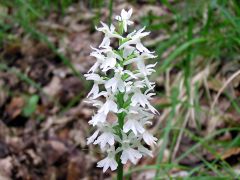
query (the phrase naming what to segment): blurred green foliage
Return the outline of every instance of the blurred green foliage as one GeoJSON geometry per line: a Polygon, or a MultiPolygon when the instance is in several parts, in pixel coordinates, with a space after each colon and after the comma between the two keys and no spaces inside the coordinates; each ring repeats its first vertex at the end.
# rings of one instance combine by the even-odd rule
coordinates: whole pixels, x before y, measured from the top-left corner
{"type": "MultiPolygon", "coordinates": [[[[179,136],[182,132],[186,133],[197,143],[175,160],[178,162],[188,155],[196,153],[196,148],[201,147],[209,151],[213,154],[217,154],[217,148],[228,148],[239,144],[239,136],[233,139],[234,145],[230,143],[215,142],[214,137],[219,134],[231,131],[239,131],[239,129],[234,129],[228,128],[220,130],[206,137],[202,137],[191,132],[182,126],[189,110],[193,110],[196,115],[196,122],[199,126],[200,117],[197,115],[203,111],[200,106],[203,95],[211,105],[211,98],[201,82],[192,83],[193,78],[210,66],[216,63],[220,63],[218,70],[225,64],[231,62],[238,67],[240,63],[239,59],[240,45],[240,0],[177,0],[172,2],[167,0],[163,0],[157,1],[151,0],[146,3],[153,5],[164,6],[167,11],[164,15],[159,16],[150,11],[146,15],[139,17],[141,25],[144,26],[156,36],[155,42],[150,44],[150,48],[156,51],[158,64],[154,79],[161,75],[166,77],[172,72],[178,72],[181,77],[178,82],[170,86],[168,92],[158,91],[159,96],[168,98],[168,104],[156,106],[162,109],[169,109],[165,128],[159,127],[156,135],[164,141],[159,151],[156,164],[151,166],[138,167],[125,174],[128,175],[134,172],[149,169],[156,169],[157,171],[155,179],[169,178],[168,171],[180,166],[170,160],[163,164],[163,155],[166,147],[170,147],[170,158],[173,153],[175,147],[179,136]],[[185,92],[185,99],[178,99],[182,92],[185,92]],[[163,36],[162,40],[158,40],[157,36],[163,36]],[[181,112],[177,111],[179,105],[181,108],[181,112]],[[179,84],[183,80],[183,87],[179,84]],[[218,146],[214,149],[212,146],[218,146]]],[[[0,0],[0,48],[3,41],[9,41],[14,40],[14,33],[10,30],[17,26],[21,26],[25,32],[29,34],[38,40],[47,44],[60,58],[65,65],[70,68],[75,75],[82,79],[82,75],[75,69],[68,58],[59,53],[54,45],[49,41],[47,37],[36,28],[35,24],[38,20],[42,20],[48,16],[51,12],[55,12],[64,17],[66,10],[70,5],[74,5],[80,1],[74,0],[43,0],[39,1],[31,0],[14,0],[10,1],[0,0]],[[14,11],[11,17],[7,16],[5,7],[9,7],[14,11]]],[[[216,161],[208,162],[202,157],[198,157],[202,160],[203,166],[212,171],[218,176],[224,179],[233,179],[237,177],[230,165],[219,157],[216,161]]],[[[115,1],[91,0],[88,1],[83,1],[94,14],[92,21],[94,25],[98,25],[101,18],[101,8],[108,8],[110,13],[109,24],[112,18],[112,12],[115,1]]],[[[30,116],[35,110],[39,98],[36,94],[29,98],[29,99],[24,111],[25,116],[30,116]]],[[[197,179],[212,179],[199,167],[194,168],[180,167],[189,171],[189,179],[195,176],[200,177],[197,179]]],[[[16,73],[25,81],[41,89],[38,84],[14,69],[1,64],[0,68],[16,73]]],[[[226,93],[225,95],[231,103],[231,107],[238,112],[240,111],[239,97],[234,99],[226,93]]],[[[81,95],[66,106],[65,111],[81,98],[81,95]]],[[[209,72],[208,79],[214,78],[215,72],[209,72]]],[[[138,1],[130,1],[132,6],[137,5],[138,1]]]]}
{"type": "Polygon", "coordinates": [[[27,102],[24,108],[23,109],[23,115],[26,117],[30,117],[36,110],[39,99],[39,96],[37,95],[32,95],[32,96],[27,98],[26,101],[27,102]]]}

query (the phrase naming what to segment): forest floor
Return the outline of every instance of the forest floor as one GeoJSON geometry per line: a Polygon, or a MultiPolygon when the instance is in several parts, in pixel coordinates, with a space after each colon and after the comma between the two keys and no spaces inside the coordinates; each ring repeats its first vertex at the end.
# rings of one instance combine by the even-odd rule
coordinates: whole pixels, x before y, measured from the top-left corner
{"type": "MultiPolygon", "coordinates": [[[[3,13],[5,17],[0,24],[2,28],[0,51],[0,180],[17,179],[39,180],[46,179],[72,180],[83,179],[112,179],[115,173],[108,171],[103,175],[102,169],[96,167],[96,163],[105,156],[94,146],[86,146],[86,138],[90,136],[93,131],[88,123],[95,110],[84,101],[91,85],[82,77],[96,60],[89,56],[91,50],[90,46],[97,47],[102,39],[101,33],[95,31],[95,25],[99,26],[99,21],[108,22],[110,14],[119,14],[122,8],[133,8],[133,18],[137,27],[141,27],[143,23],[151,24],[155,17],[172,16],[171,9],[160,3],[148,3],[144,1],[133,4],[120,0],[113,3],[112,10],[109,4],[100,8],[89,8],[87,2],[74,3],[67,7],[64,12],[50,11],[43,16],[27,4],[21,10],[9,3],[0,5],[0,14],[3,13]],[[152,17],[146,20],[146,15],[152,17]],[[31,18],[27,14],[30,10],[31,18]]],[[[239,54],[234,61],[220,60],[206,62],[201,56],[193,56],[195,58],[192,67],[191,79],[186,87],[196,85],[197,89],[190,90],[184,88],[188,82],[183,80],[188,71],[182,71],[188,64],[184,61],[190,55],[185,58],[182,66],[170,66],[173,61],[168,59],[172,56],[176,57],[178,64],[181,60],[175,50],[179,50],[178,45],[173,43],[171,47],[157,46],[166,40],[175,37],[163,30],[154,30],[155,26],[151,26],[152,34],[145,42],[148,47],[160,54],[158,61],[163,65],[153,78],[157,83],[156,90],[158,95],[151,101],[159,111],[160,115],[155,117],[153,125],[148,128],[160,139],[154,151],[154,158],[143,158],[135,169],[128,164],[125,168],[128,177],[134,179],[153,179],[156,169],[162,169],[163,179],[170,177],[200,176],[236,177],[240,174],[239,160],[240,156],[240,72],[239,54]],[[191,109],[189,104],[180,103],[186,100],[197,102],[195,110],[191,109]],[[170,61],[164,64],[164,58],[170,61]],[[184,83],[175,86],[180,81],[184,83]]],[[[169,20],[169,31],[174,31],[176,28],[173,21],[169,20]]],[[[239,53],[239,44],[232,49],[239,53]]]]}

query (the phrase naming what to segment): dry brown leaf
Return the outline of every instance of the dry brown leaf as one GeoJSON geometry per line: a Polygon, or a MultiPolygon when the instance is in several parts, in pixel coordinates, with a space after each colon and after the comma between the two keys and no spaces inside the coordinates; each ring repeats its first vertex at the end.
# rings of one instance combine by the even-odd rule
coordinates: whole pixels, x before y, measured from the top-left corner
{"type": "Polygon", "coordinates": [[[63,117],[58,116],[60,117],[56,116],[49,116],[45,123],[41,125],[43,126],[41,130],[42,132],[47,131],[50,129],[48,128],[53,128],[53,126],[64,126],[69,122],[73,120],[73,117],[61,116],[63,117]]]}
{"type": "Polygon", "coordinates": [[[44,92],[48,95],[53,97],[57,94],[58,94],[61,88],[61,80],[58,76],[54,76],[49,84],[43,88],[43,92],[44,92]]]}
{"type": "Polygon", "coordinates": [[[26,152],[32,159],[34,165],[39,165],[42,161],[42,160],[36,153],[36,151],[35,153],[33,149],[28,149],[26,152]]]}
{"type": "Polygon", "coordinates": [[[85,163],[82,163],[85,161],[84,156],[80,156],[82,155],[78,156],[73,156],[70,160],[68,165],[67,174],[67,180],[75,180],[81,178],[83,178],[86,174],[86,170],[87,166],[85,166],[85,163]]]}
{"type": "Polygon", "coordinates": [[[70,136],[72,140],[73,139],[75,143],[73,144],[80,145],[81,147],[85,147],[87,144],[86,145],[87,140],[86,142],[87,138],[85,132],[82,130],[75,129],[77,130],[73,130],[70,132],[70,136]]]}
{"type": "Polygon", "coordinates": [[[16,118],[19,114],[20,116],[20,114],[25,103],[23,98],[21,97],[14,97],[11,101],[9,105],[6,108],[6,112],[8,116],[12,119],[16,118]]]}
{"type": "Polygon", "coordinates": [[[221,159],[225,160],[233,157],[234,156],[238,156],[240,159],[240,147],[234,147],[229,149],[221,155],[221,159]]]}
{"type": "Polygon", "coordinates": [[[4,159],[0,159],[0,179],[3,180],[11,180],[11,173],[13,166],[12,162],[12,158],[10,156],[4,159]]]}
{"type": "Polygon", "coordinates": [[[62,141],[54,140],[49,140],[43,147],[41,153],[43,153],[44,156],[42,156],[46,162],[50,165],[54,164],[55,163],[60,160],[65,161],[68,150],[64,143],[60,142],[62,141]]]}
{"type": "Polygon", "coordinates": [[[208,88],[211,90],[213,90],[217,92],[220,90],[223,84],[221,80],[218,78],[216,77],[212,79],[207,82],[208,88]]]}

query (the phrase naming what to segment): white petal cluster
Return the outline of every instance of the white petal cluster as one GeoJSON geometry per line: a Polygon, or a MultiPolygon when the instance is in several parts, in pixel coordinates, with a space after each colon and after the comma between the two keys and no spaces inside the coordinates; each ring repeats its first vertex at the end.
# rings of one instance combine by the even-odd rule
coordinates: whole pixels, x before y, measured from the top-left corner
{"type": "Polygon", "coordinates": [[[96,113],[88,123],[97,129],[87,140],[87,144],[93,143],[99,145],[102,151],[107,152],[107,157],[100,161],[97,166],[102,167],[104,172],[109,168],[114,171],[117,167],[116,155],[119,154],[120,160],[122,164],[126,164],[128,161],[136,164],[140,158],[146,155],[152,156],[152,152],[146,147],[155,145],[157,140],[153,135],[146,130],[146,126],[151,124],[150,120],[157,111],[150,103],[149,101],[154,94],[153,91],[155,84],[149,81],[148,76],[155,72],[154,68],[156,64],[145,65],[145,60],[155,58],[154,54],[147,49],[142,43],[142,38],[148,35],[150,32],[144,32],[145,27],[127,34],[128,26],[134,24],[130,19],[132,12],[132,8],[128,11],[123,9],[120,16],[115,16],[118,23],[118,29],[112,24],[109,26],[103,23],[102,26],[96,29],[104,33],[104,37],[98,48],[93,48],[91,55],[96,58],[96,62],[85,75],[86,79],[93,81],[93,86],[87,97],[89,100],[97,109],[96,113]],[[109,120],[109,113],[115,114],[117,118],[114,120],[109,120]],[[117,48],[113,43],[119,43],[117,48]]]}

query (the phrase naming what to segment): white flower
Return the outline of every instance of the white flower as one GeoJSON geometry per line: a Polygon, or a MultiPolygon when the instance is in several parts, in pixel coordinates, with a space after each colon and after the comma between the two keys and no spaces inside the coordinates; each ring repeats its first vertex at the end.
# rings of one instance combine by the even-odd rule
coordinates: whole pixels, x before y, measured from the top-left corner
{"type": "Polygon", "coordinates": [[[103,72],[105,72],[109,70],[109,69],[113,69],[115,66],[117,62],[117,59],[121,60],[122,59],[118,54],[114,53],[111,47],[103,47],[106,49],[103,49],[103,51],[106,55],[104,59],[102,60],[100,68],[101,68],[103,72]]]}
{"type": "Polygon", "coordinates": [[[102,26],[103,27],[97,28],[96,26],[96,30],[103,32],[105,35],[105,36],[102,42],[99,46],[100,47],[109,47],[110,43],[110,38],[117,38],[121,39],[122,37],[119,35],[115,33],[115,29],[114,25],[111,24],[110,29],[105,23],[101,22],[102,26]]]}
{"type": "Polygon", "coordinates": [[[149,35],[150,32],[141,32],[144,31],[145,27],[143,28],[139,30],[135,33],[130,34],[126,37],[129,38],[130,38],[130,40],[121,45],[119,48],[120,49],[124,48],[126,46],[132,45],[136,45],[137,50],[139,50],[141,52],[151,53],[146,47],[145,48],[141,42],[141,38],[145,37],[145,36],[149,35]]]}
{"type": "Polygon", "coordinates": [[[132,103],[131,102],[131,106],[135,106],[135,105],[139,104],[143,107],[146,108],[144,107],[148,107],[150,111],[151,110],[153,113],[157,113],[157,110],[149,103],[148,99],[151,97],[152,93],[148,94],[145,91],[144,95],[139,89],[135,89],[135,92],[131,99],[132,103]]]}
{"type": "Polygon", "coordinates": [[[105,72],[109,70],[109,69],[113,69],[115,67],[116,63],[116,58],[112,57],[107,57],[104,62],[104,64],[103,62],[101,66],[100,66],[103,72],[105,72]]]}
{"type": "Polygon", "coordinates": [[[116,73],[115,77],[112,78],[105,83],[105,85],[106,89],[107,89],[111,88],[113,93],[116,93],[117,90],[121,91],[119,92],[124,92],[125,88],[125,86],[123,80],[122,80],[120,75],[119,77],[116,73]]]}
{"type": "Polygon", "coordinates": [[[88,73],[93,72],[95,72],[98,68],[104,61],[106,57],[102,54],[103,52],[103,51],[96,48],[91,47],[94,51],[90,53],[90,56],[92,56],[96,58],[97,60],[93,66],[89,69],[88,73]]]}
{"type": "Polygon", "coordinates": [[[93,116],[92,120],[89,121],[89,124],[92,124],[94,126],[98,124],[99,123],[104,123],[106,120],[107,115],[102,112],[99,113],[94,116],[93,116]]]}
{"type": "Polygon", "coordinates": [[[128,56],[132,55],[135,49],[134,47],[127,45],[125,45],[123,51],[123,58],[125,58],[125,60],[128,56]]]}
{"type": "Polygon", "coordinates": [[[125,73],[122,71],[122,67],[121,69],[119,68],[120,69],[115,69],[115,73],[114,77],[109,80],[105,83],[105,88],[107,89],[111,88],[113,93],[116,93],[118,89],[120,92],[124,92],[125,90],[125,86],[124,82],[121,77],[123,77],[121,76],[125,73]]]}
{"type": "Polygon", "coordinates": [[[95,125],[97,125],[98,129],[93,135],[86,139],[88,140],[87,144],[94,142],[93,144],[99,144],[102,150],[103,149],[104,149],[108,143],[111,147],[114,143],[115,139],[114,137],[113,126],[117,125],[114,123],[111,124],[107,122],[99,122],[95,125]],[[101,135],[97,138],[97,137],[101,131],[101,135]]]}
{"type": "Polygon", "coordinates": [[[150,82],[148,78],[146,76],[144,79],[147,87],[151,90],[153,90],[155,86],[155,82],[150,82]]]}
{"type": "Polygon", "coordinates": [[[107,157],[97,163],[97,167],[103,167],[103,172],[107,172],[105,171],[110,167],[112,171],[116,170],[117,168],[117,163],[115,159],[115,157],[111,157],[107,156],[107,157]]]}
{"type": "Polygon", "coordinates": [[[98,108],[101,107],[103,105],[102,101],[96,99],[92,99],[92,98],[88,100],[85,100],[86,103],[93,104],[91,105],[98,108]]]}
{"type": "Polygon", "coordinates": [[[97,83],[94,83],[94,84],[91,90],[88,94],[87,97],[90,97],[92,94],[94,99],[98,94],[99,92],[99,87],[97,83]]]}
{"type": "Polygon", "coordinates": [[[92,73],[91,74],[87,74],[83,75],[86,77],[86,80],[92,80],[100,84],[103,84],[104,82],[103,78],[98,75],[99,74],[92,73]]]}
{"type": "Polygon", "coordinates": [[[139,74],[141,75],[142,74],[145,76],[149,75],[153,72],[155,72],[155,70],[151,69],[156,66],[157,63],[153,64],[152,64],[145,66],[144,60],[152,58],[156,58],[158,56],[155,56],[149,53],[143,52],[142,54],[135,58],[132,58],[132,59],[125,62],[124,65],[127,65],[131,63],[136,62],[137,66],[139,70],[139,74]]]}
{"type": "Polygon", "coordinates": [[[134,118],[139,118],[139,116],[135,114],[131,114],[127,116],[127,122],[124,124],[123,128],[123,132],[127,133],[127,131],[128,133],[131,129],[136,136],[138,133],[142,134],[145,130],[139,121],[134,118]]]}
{"type": "Polygon", "coordinates": [[[144,125],[148,125],[146,124],[152,125],[152,122],[147,120],[152,119],[153,119],[154,115],[152,113],[148,112],[147,113],[147,109],[143,108],[138,105],[135,106],[130,106],[129,109],[129,113],[136,114],[135,117],[136,118],[138,118],[141,124],[144,125]],[[136,116],[137,114],[137,117],[136,116]]]}
{"type": "Polygon", "coordinates": [[[138,89],[136,89],[134,94],[131,99],[132,102],[131,105],[134,106],[138,104],[139,104],[143,107],[146,107],[146,105],[150,104],[147,99],[147,97],[144,93],[143,95],[142,92],[138,89]]]}
{"type": "Polygon", "coordinates": [[[146,131],[142,134],[143,139],[147,145],[152,146],[154,146],[156,144],[157,138],[153,136],[153,135],[146,131]]]}
{"type": "Polygon", "coordinates": [[[107,132],[103,132],[97,139],[98,140],[95,140],[93,144],[99,144],[101,149],[102,149],[108,144],[111,146],[115,145],[114,144],[114,134],[110,131],[105,131],[107,132]]]}
{"type": "Polygon", "coordinates": [[[136,164],[138,160],[142,157],[142,154],[138,152],[140,151],[134,149],[130,147],[127,148],[123,150],[120,158],[122,163],[122,164],[126,164],[129,159],[133,164],[136,164]]]}
{"type": "Polygon", "coordinates": [[[93,98],[97,97],[99,92],[99,84],[103,84],[105,81],[97,74],[92,73],[91,74],[87,74],[83,75],[85,76],[87,80],[93,80],[94,82],[94,84],[91,90],[88,94],[87,97],[91,97],[89,96],[93,95],[93,98]]]}
{"type": "Polygon", "coordinates": [[[127,25],[132,25],[133,23],[134,22],[129,20],[132,14],[132,7],[128,12],[123,9],[121,12],[121,16],[116,16],[115,19],[119,21],[122,21],[123,25],[124,31],[127,32],[127,25]]]}
{"type": "Polygon", "coordinates": [[[94,142],[94,141],[97,137],[100,131],[98,130],[96,131],[95,131],[93,135],[88,138],[87,139],[87,144],[89,144],[93,142],[94,142]]]}
{"type": "Polygon", "coordinates": [[[138,146],[138,151],[142,153],[143,155],[147,155],[151,157],[153,157],[152,151],[148,149],[139,143],[138,146]]]}
{"type": "Polygon", "coordinates": [[[134,149],[133,147],[133,143],[136,143],[137,139],[137,137],[133,134],[135,133],[130,133],[129,135],[122,133],[122,139],[118,138],[116,138],[116,142],[117,141],[123,145],[116,150],[118,151],[122,151],[122,153],[120,157],[122,164],[126,164],[129,159],[133,164],[136,164],[138,160],[142,157],[142,155],[139,151],[134,149]]]}
{"type": "Polygon", "coordinates": [[[105,112],[104,113],[106,116],[110,111],[116,113],[118,112],[118,108],[116,103],[114,101],[112,97],[107,97],[107,99],[103,106],[99,109],[99,113],[101,112],[105,112]]]}
{"type": "Polygon", "coordinates": [[[103,167],[103,172],[107,172],[106,171],[110,166],[110,168],[112,171],[116,170],[118,165],[115,159],[115,155],[116,153],[113,146],[111,148],[107,150],[108,155],[107,156],[107,157],[97,163],[97,167],[103,167]]]}
{"type": "MultiPolygon", "coordinates": [[[[124,70],[124,73],[128,75],[129,77],[125,80],[127,81],[129,81],[133,79],[138,79],[137,75],[136,77],[135,74],[128,70],[124,70]]],[[[128,82],[128,83],[129,83],[130,82],[128,82]]],[[[132,85],[132,82],[131,83],[132,85]]]]}

